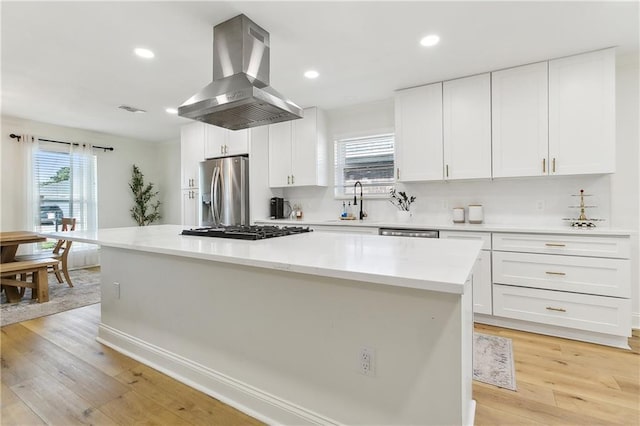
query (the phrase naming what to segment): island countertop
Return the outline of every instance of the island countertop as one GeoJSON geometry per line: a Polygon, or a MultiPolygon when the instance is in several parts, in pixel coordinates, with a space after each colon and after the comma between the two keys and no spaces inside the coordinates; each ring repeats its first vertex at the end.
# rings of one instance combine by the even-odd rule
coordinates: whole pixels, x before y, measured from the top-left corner
{"type": "Polygon", "coordinates": [[[101,229],[94,231],[76,231],[41,234],[51,238],[60,238],[118,248],[243,265],[387,285],[458,294],[463,294],[465,282],[470,276],[482,245],[481,241],[464,241],[313,232],[254,241],[179,235],[185,227],[180,225],[153,225],[155,226],[101,229]]]}

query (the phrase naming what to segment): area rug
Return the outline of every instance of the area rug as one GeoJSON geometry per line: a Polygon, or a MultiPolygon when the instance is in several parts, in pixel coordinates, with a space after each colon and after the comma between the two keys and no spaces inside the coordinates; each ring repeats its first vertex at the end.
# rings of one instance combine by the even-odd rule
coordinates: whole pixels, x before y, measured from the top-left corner
{"type": "Polygon", "coordinates": [[[474,348],[473,361],[473,379],[481,382],[486,383],[510,390],[516,391],[515,370],[513,357],[512,340],[507,338],[479,333],[474,333],[474,337],[473,344],[474,348]]]}
{"type": "Polygon", "coordinates": [[[31,290],[27,289],[21,301],[17,303],[7,303],[4,292],[2,292],[0,310],[0,325],[3,326],[44,316],[100,302],[100,269],[96,268],[69,270],[74,287],[68,287],[67,283],[60,284],[53,273],[49,273],[49,302],[39,303],[31,299],[31,290]]]}

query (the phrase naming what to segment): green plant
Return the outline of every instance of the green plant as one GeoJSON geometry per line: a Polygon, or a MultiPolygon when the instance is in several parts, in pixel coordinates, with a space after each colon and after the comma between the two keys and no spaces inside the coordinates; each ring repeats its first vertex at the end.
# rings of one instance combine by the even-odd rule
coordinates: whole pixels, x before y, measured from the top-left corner
{"type": "Polygon", "coordinates": [[[140,171],[138,167],[134,164],[132,168],[132,176],[129,185],[134,197],[134,205],[130,210],[132,217],[139,226],[145,226],[161,218],[159,207],[161,203],[158,199],[153,204],[152,199],[157,196],[158,192],[153,190],[154,186],[152,182],[145,185],[144,180],[144,176],[140,171]]]}
{"type": "Polygon", "coordinates": [[[394,205],[401,211],[410,211],[410,205],[416,200],[416,196],[407,196],[406,192],[400,191],[396,191],[396,188],[391,188],[390,193],[391,198],[389,201],[394,205]]]}

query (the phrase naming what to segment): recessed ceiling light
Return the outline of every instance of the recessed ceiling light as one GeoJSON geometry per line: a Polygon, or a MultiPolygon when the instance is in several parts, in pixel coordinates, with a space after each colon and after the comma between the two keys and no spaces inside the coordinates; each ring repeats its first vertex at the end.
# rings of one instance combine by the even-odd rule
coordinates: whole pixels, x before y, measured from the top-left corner
{"type": "Polygon", "coordinates": [[[428,47],[434,46],[434,45],[438,44],[440,39],[438,35],[433,34],[424,37],[420,40],[420,44],[423,46],[428,47]]]}
{"type": "Polygon", "coordinates": [[[174,108],[166,108],[165,111],[170,114],[177,114],[178,112],[178,110],[174,108]]]}
{"type": "Polygon", "coordinates": [[[318,77],[319,75],[319,73],[317,71],[313,70],[309,70],[304,73],[304,76],[309,79],[314,79],[318,77]]]}
{"type": "Polygon", "coordinates": [[[135,47],[134,52],[137,56],[148,59],[152,58],[156,55],[150,50],[145,48],[136,48],[135,47]]]}

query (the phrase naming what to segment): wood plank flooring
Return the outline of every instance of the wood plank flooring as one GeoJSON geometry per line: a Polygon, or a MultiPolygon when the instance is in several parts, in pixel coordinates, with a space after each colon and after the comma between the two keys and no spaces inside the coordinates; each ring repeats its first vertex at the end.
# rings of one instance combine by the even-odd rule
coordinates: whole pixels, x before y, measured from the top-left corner
{"type": "Polygon", "coordinates": [[[517,393],[476,382],[473,385],[474,398],[477,403],[475,425],[543,424],[548,425],[640,425],[640,338],[636,330],[630,341],[631,351],[495,327],[476,323],[475,331],[510,338],[513,342],[517,388],[517,393]]]}
{"type": "MultiPolygon", "coordinates": [[[[111,425],[149,424],[166,425],[259,425],[258,421],[216,400],[117,352],[95,341],[100,314],[99,304],[3,327],[1,331],[1,367],[0,422],[3,426],[51,424],[61,425],[82,424],[111,425]]],[[[636,334],[629,340],[633,349],[628,351],[477,324],[476,331],[512,338],[516,368],[517,393],[477,382],[473,384],[474,398],[477,402],[476,425],[578,425],[605,424],[640,425],[640,337],[636,334]]]]}

